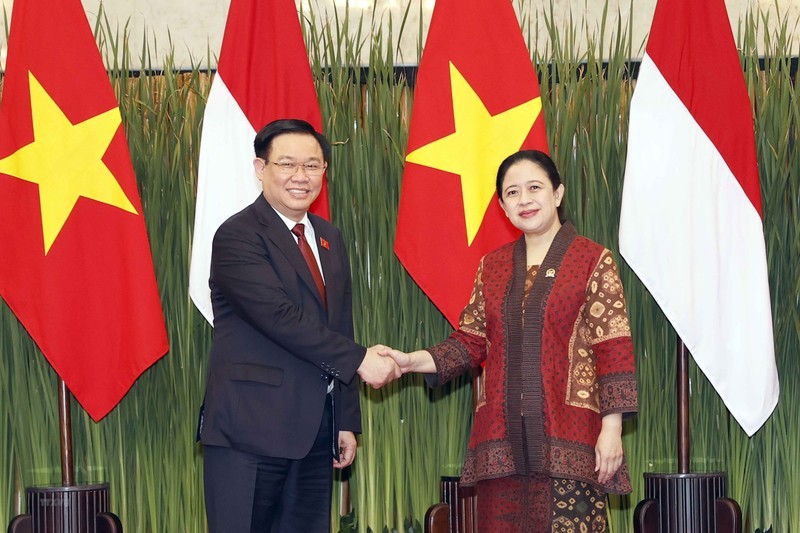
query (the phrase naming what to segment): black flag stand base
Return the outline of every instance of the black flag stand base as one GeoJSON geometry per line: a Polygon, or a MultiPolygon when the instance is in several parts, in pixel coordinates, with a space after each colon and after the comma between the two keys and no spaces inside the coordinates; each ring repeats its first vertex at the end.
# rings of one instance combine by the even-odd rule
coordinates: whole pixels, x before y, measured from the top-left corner
{"type": "Polygon", "coordinates": [[[737,501],[725,497],[726,481],[724,473],[688,474],[660,474],[644,473],[645,497],[637,506],[634,515],[634,533],[690,533],[697,532],[720,533],[742,533],[742,513],[737,501]]]}
{"type": "Polygon", "coordinates": [[[742,533],[742,512],[737,502],[726,497],[726,477],[724,472],[710,473],[690,473],[689,398],[688,351],[682,340],[678,337],[677,380],[678,410],[677,415],[678,443],[678,473],[654,474],[644,473],[645,499],[637,505],[634,515],[634,533],[742,533]]]}
{"type": "Polygon", "coordinates": [[[108,512],[109,502],[108,484],[95,484],[64,487],[32,487],[26,489],[28,510],[30,514],[20,515],[14,518],[8,528],[8,533],[122,533],[122,526],[118,516],[108,512]]]}
{"type": "Polygon", "coordinates": [[[119,518],[109,511],[109,487],[107,483],[84,485],[74,485],[74,477],[69,390],[63,380],[58,378],[59,391],[58,395],[61,450],[62,485],[50,487],[30,487],[26,489],[28,514],[16,516],[9,525],[7,533],[122,533],[123,529],[119,518]]]}

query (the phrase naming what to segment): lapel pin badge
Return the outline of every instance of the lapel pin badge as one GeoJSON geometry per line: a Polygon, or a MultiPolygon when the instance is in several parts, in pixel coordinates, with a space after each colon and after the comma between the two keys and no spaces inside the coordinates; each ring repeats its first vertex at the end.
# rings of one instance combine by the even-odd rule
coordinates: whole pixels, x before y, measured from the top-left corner
{"type": "Polygon", "coordinates": [[[327,250],[331,249],[330,248],[329,242],[325,239],[320,237],[320,245],[327,250]]]}
{"type": "Polygon", "coordinates": [[[551,268],[547,270],[545,274],[545,277],[550,278],[554,278],[556,274],[556,270],[553,268],[551,268]]]}

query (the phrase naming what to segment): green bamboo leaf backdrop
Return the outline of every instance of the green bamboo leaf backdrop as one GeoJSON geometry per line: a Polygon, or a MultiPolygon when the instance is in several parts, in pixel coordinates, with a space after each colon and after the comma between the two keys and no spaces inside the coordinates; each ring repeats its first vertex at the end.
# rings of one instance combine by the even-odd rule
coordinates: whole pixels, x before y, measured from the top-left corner
{"type": "MultiPolygon", "coordinates": [[[[73,405],[76,478],[81,482],[110,481],[113,511],[120,515],[126,530],[140,532],[204,532],[201,449],[195,444],[196,416],[204,388],[206,357],[212,331],[188,299],[187,286],[200,125],[210,78],[203,64],[181,73],[172,68],[171,58],[157,58],[165,69],[154,74],[150,46],[130,51],[124,31],[114,31],[101,19],[95,28],[118,94],[144,207],[171,344],[170,353],[142,376],[118,408],[97,425],[73,405]]],[[[329,23],[310,12],[301,15],[327,133],[334,144],[330,188],[333,219],[346,236],[352,260],[357,340],[367,344],[382,342],[405,350],[434,344],[450,333],[448,324],[408,276],[391,251],[413,92],[396,67],[392,45],[405,27],[378,29],[375,20],[343,18],[329,23]],[[369,68],[358,68],[359,51],[369,49],[369,68]]],[[[788,21],[781,20],[774,35],[764,35],[769,15],[759,11],[741,21],[738,40],[754,110],[761,173],[777,358],[782,388],[778,409],[760,432],[748,440],[702,375],[692,366],[692,460],[696,471],[727,470],[730,495],[743,505],[748,530],[800,531],[800,417],[796,408],[800,399],[800,314],[798,310],[800,239],[800,101],[791,62],[799,53],[787,36],[788,21]]],[[[557,28],[551,15],[520,10],[528,41],[544,27],[550,39],[531,54],[539,70],[551,151],[566,180],[568,212],[580,231],[615,250],[625,156],[629,100],[633,89],[628,58],[641,54],[640,44],[631,42],[626,21],[604,15],[597,32],[574,24],[557,28]],[[576,43],[584,35],[590,43],[588,52],[577,54],[576,43]],[[615,26],[604,39],[606,21],[613,19],[615,26]]],[[[471,418],[472,388],[468,376],[442,389],[428,390],[419,377],[407,376],[382,390],[362,389],[364,429],[355,466],[348,476],[352,513],[341,527],[358,531],[418,531],[426,508],[438,500],[439,476],[458,474],[471,418]]],[[[56,389],[56,376],[4,303],[0,305],[0,346],[4,368],[0,374],[0,528],[25,509],[24,487],[58,482],[60,475],[56,389]]],[[[676,470],[675,333],[633,273],[621,261],[637,354],[642,414],[625,425],[625,446],[634,479],[634,495],[612,498],[611,520],[614,533],[632,531],[633,508],[642,497],[642,472],[676,470]]],[[[344,485],[337,481],[334,498],[335,528],[339,527],[344,485]]]]}

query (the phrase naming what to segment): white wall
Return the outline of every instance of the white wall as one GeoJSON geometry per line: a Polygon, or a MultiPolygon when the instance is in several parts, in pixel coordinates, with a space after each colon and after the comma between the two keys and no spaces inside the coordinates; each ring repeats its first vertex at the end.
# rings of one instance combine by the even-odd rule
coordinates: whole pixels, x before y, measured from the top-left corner
{"type": "MultiPolygon", "coordinates": [[[[161,60],[169,48],[170,35],[178,66],[188,66],[192,59],[205,65],[210,49],[212,64],[219,49],[230,0],[99,0],[81,0],[93,26],[101,3],[109,18],[121,27],[129,21],[132,51],[140,51],[144,32],[157,43],[153,57],[161,60]]],[[[417,64],[417,31],[420,15],[423,21],[423,39],[435,0],[349,0],[350,15],[357,17],[363,13],[368,21],[374,16],[385,24],[391,17],[394,31],[398,31],[404,8],[411,2],[410,13],[403,37],[398,46],[397,64],[417,64]]],[[[615,30],[618,13],[626,24],[633,4],[633,22],[632,26],[634,49],[644,42],[651,22],[656,0],[607,0],[611,20],[607,27],[615,30]]],[[[556,18],[562,25],[572,17],[575,21],[589,20],[591,28],[597,28],[604,4],[603,0],[553,0],[556,18]]],[[[725,0],[735,35],[738,22],[752,8],[773,11],[770,19],[773,24],[778,18],[774,12],[776,0],[725,0]]],[[[337,9],[342,17],[345,12],[345,0],[295,0],[322,17],[337,9]]],[[[779,16],[787,16],[790,22],[789,27],[795,29],[795,46],[799,40],[800,28],[794,23],[800,15],[800,0],[777,0],[779,16]]],[[[550,0],[513,0],[522,20],[536,20],[536,13],[548,8],[550,0]]],[[[4,35],[0,35],[0,69],[5,65],[6,40],[4,35]]],[[[9,17],[14,0],[0,0],[9,17]]],[[[544,35],[538,35],[537,46],[545,45],[544,35]]],[[[540,22],[541,34],[545,25],[540,22]]]]}

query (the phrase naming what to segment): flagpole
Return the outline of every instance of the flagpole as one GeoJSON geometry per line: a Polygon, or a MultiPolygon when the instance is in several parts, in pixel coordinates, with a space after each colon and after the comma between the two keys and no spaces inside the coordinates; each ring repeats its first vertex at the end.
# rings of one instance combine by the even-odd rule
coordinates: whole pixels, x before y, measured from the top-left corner
{"type": "Polygon", "coordinates": [[[59,407],[59,419],[61,450],[62,485],[65,487],[70,487],[74,485],[74,469],[72,439],[69,389],[63,379],[59,376],[58,381],[59,391],[58,395],[59,407]]]}
{"type": "Polygon", "coordinates": [[[75,533],[123,533],[121,521],[116,515],[108,510],[110,500],[108,483],[100,483],[75,485],[70,406],[71,394],[64,380],[59,375],[58,383],[59,423],[61,450],[62,484],[58,486],[39,486],[26,488],[26,496],[29,513],[15,516],[7,528],[8,533],[30,533],[34,531],[71,531],[75,533]],[[53,512],[56,507],[60,512],[53,512]]]}
{"type": "Polygon", "coordinates": [[[697,531],[716,531],[720,533],[742,533],[742,512],[737,502],[726,496],[726,472],[716,472],[692,474],[690,461],[689,386],[689,351],[679,335],[677,341],[677,374],[676,379],[677,405],[678,473],[644,473],[645,499],[639,502],[634,513],[634,533],[659,533],[666,530],[672,533],[691,533],[697,531]]]}
{"type": "Polygon", "coordinates": [[[678,446],[678,474],[689,474],[691,469],[690,457],[689,390],[689,352],[679,335],[677,341],[677,381],[678,405],[677,424],[678,446]]]}

